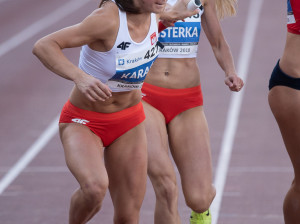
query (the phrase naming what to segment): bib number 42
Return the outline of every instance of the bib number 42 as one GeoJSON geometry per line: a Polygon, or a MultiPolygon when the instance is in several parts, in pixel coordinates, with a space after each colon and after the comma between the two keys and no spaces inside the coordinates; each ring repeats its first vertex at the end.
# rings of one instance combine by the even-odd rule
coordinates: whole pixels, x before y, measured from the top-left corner
{"type": "Polygon", "coordinates": [[[157,55],[159,48],[158,44],[157,46],[156,44],[155,46],[151,48],[151,49],[147,51],[144,57],[144,59],[149,59],[157,55]]]}

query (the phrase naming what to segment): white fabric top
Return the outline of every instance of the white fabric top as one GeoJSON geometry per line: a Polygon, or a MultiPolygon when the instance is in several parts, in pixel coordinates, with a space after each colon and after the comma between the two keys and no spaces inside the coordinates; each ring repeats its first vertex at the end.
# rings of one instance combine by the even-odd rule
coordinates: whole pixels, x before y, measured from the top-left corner
{"type": "Polygon", "coordinates": [[[128,28],[126,12],[119,10],[120,25],[117,37],[114,45],[112,49],[106,52],[101,52],[93,50],[87,45],[82,46],[79,61],[79,68],[98,79],[109,86],[113,92],[119,92],[128,91],[136,89],[141,89],[144,80],[150,68],[157,57],[159,51],[157,46],[158,32],[157,23],[155,14],[151,13],[151,23],[148,34],[143,41],[137,43],[132,40],[128,28]]]}
{"type": "MultiPolygon", "coordinates": [[[[185,22],[181,21],[176,22],[174,27],[169,27],[161,32],[160,31],[159,37],[159,41],[164,45],[164,49],[160,49],[159,58],[193,58],[197,56],[198,44],[200,39],[201,27],[201,16],[204,11],[203,7],[200,8],[200,13],[193,16],[185,19],[185,22]]],[[[167,3],[173,6],[176,2],[176,0],[168,0],[167,3]]]]}

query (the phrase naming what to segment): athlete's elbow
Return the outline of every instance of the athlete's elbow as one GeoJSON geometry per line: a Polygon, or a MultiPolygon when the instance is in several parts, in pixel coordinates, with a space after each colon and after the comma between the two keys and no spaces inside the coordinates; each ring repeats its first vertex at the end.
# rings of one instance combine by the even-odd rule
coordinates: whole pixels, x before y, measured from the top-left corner
{"type": "Polygon", "coordinates": [[[33,54],[38,57],[44,46],[43,46],[44,44],[42,39],[38,40],[34,45],[32,51],[33,54]]]}
{"type": "Polygon", "coordinates": [[[39,57],[44,53],[48,51],[51,47],[51,42],[48,40],[49,39],[44,37],[44,38],[39,39],[34,45],[33,47],[32,52],[35,56],[39,57]]]}

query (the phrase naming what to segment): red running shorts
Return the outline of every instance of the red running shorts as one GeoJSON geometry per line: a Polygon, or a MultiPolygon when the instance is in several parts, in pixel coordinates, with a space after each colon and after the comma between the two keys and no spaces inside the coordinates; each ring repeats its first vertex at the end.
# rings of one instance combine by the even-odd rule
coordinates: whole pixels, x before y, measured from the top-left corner
{"type": "Polygon", "coordinates": [[[182,112],[195,107],[203,105],[203,97],[201,87],[200,85],[194,87],[182,89],[169,89],[156,86],[146,83],[144,83],[142,89],[142,96],[143,96],[142,100],[146,102],[161,112],[164,116],[167,124],[175,117],[182,112]]]}
{"type": "Polygon", "coordinates": [[[145,116],[142,104],[141,102],[136,105],[118,112],[110,113],[102,113],[81,109],[75,106],[68,100],[64,106],[61,113],[59,123],[78,123],[86,126],[102,140],[104,147],[108,146],[115,140],[119,137],[145,120],[145,116]]]}

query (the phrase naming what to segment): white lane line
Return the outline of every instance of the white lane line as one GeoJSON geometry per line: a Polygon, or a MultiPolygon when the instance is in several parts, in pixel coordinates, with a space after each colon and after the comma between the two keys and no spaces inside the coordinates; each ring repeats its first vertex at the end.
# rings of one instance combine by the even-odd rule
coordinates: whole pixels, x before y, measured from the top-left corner
{"type": "Polygon", "coordinates": [[[71,0],[43,18],[32,24],[22,31],[1,44],[0,45],[0,57],[4,55],[31,38],[35,35],[37,34],[48,27],[58,22],[62,19],[75,11],[79,9],[84,5],[88,3],[91,0],[71,0]]]}
{"type": "MultiPolygon", "coordinates": [[[[91,0],[71,0],[37,22],[31,25],[19,33],[0,45],[0,57],[12,50],[29,39],[43,30],[59,21],[70,14],[77,10],[81,7],[89,2],[91,0]]],[[[44,132],[19,160],[10,170],[0,181],[0,196],[3,192],[14,180],[22,171],[43,148],[53,136],[57,133],[58,129],[58,115],[54,120],[44,132]]]]}
{"type": "Polygon", "coordinates": [[[274,174],[283,173],[293,173],[293,168],[291,167],[232,167],[228,170],[232,173],[253,173],[266,175],[264,174],[268,173],[276,173],[274,174]]]}
{"type": "MultiPolygon", "coordinates": [[[[233,93],[230,101],[228,114],[227,115],[225,130],[222,141],[220,153],[219,155],[214,184],[216,188],[217,193],[215,198],[211,206],[212,218],[212,224],[217,224],[221,205],[224,188],[231,156],[233,143],[237,127],[243,96],[246,87],[239,93],[233,93]]],[[[260,15],[261,9],[263,4],[263,0],[251,0],[248,13],[247,21],[243,38],[242,47],[240,53],[237,71],[241,78],[246,82],[246,80],[253,48],[256,31],[260,15]]]]}
{"type": "MultiPolygon", "coordinates": [[[[31,167],[24,168],[22,171],[22,173],[54,173],[69,172],[69,168],[68,170],[67,166],[29,166],[31,167]]],[[[10,169],[10,167],[0,167],[0,173],[5,173],[9,171],[10,169]]]]}
{"type": "Polygon", "coordinates": [[[22,171],[35,157],[44,147],[52,138],[57,132],[58,130],[58,122],[59,116],[57,116],[54,120],[35,142],[34,143],[19,160],[8,172],[0,181],[0,196],[3,192],[14,180],[22,171]]]}

